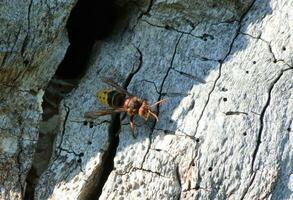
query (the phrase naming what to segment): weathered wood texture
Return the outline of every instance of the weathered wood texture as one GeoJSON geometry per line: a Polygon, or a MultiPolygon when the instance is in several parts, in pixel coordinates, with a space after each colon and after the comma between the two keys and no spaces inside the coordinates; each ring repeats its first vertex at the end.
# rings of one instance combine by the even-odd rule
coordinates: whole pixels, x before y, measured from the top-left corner
{"type": "MultiPolygon", "coordinates": [[[[191,1],[184,0],[170,1],[121,1],[116,2],[120,5],[121,17],[113,35],[105,41],[96,44],[90,59],[89,68],[79,85],[61,104],[61,129],[56,140],[55,151],[47,170],[43,174],[35,190],[35,198],[40,200],[47,199],[131,199],[268,199],[293,199],[293,143],[292,139],[293,99],[292,36],[293,2],[285,0],[191,1]],[[101,108],[95,98],[95,91],[108,86],[101,82],[99,76],[107,76],[124,85],[133,93],[152,102],[166,98],[167,102],[161,105],[157,111],[160,120],[157,124],[153,119],[145,123],[139,117],[135,118],[137,138],[132,139],[128,118],[123,119],[118,142],[116,136],[109,134],[108,127],[120,125],[108,116],[97,119],[92,128],[83,123],[84,112],[101,108]]],[[[17,125],[17,118],[11,113],[9,119],[5,114],[2,120],[8,128],[13,126],[12,121],[9,125],[5,120],[11,119],[16,120],[15,127],[25,127],[17,131],[13,155],[23,152],[23,147],[18,145],[20,132],[36,135],[36,126],[31,123],[17,125]]],[[[14,174],[19,174],[19,166],[30,166],[16,156],[10,164],[9,173],[15,166],[14,174]]],[[[26,149],[32,151],[34,140],[30,137],[29,144],[26,149]]],[[[28,95],[26,102],[35,97],[28,93],[23,93],[28,95]]],[[[26,116],[26,110],[20,110],[21,116],[26,116]]],[[[37,118],[34,114],[32,122],[37,123],[37,118]]],[[[31,154],[23,154],[28,161],[31,154]]]]}
{"type": "Polygon", "coordinates": [[[0,199],[23,199],[23,193],[25,189],[25,182],[26,176],[31,166],[33,153],[38,137],[38,130],[42,109],[41,105],[44,90],[49,81],[54,74],[66,51],[68,45],[65,27],[67,18],[74,3],[71,0],[54,2],[46,1],[9,1],[5,0],[0,2],[0,67],[0,171],[0,199]]]}
{"type": "Polygon", "coordinates": [[[261,1],[194,1],[181,1],[155,1],[147,3],[120,2],[126,11],[128,18],[121,21],[113,37],[96,46],[92,56],[89,70],[79,86],[62,104],[64,126],[57,139],[55,156],[36,189],[37,199],[88,199],[101,186],[102,168],[112,168],[105,164],[106,157],[110,155],[108,129],[111,119],[107,117],[97,119],[93,128],[83,125],[83,112],[90,110],[96,110],[100,107],[95,98],[95,90],[108,87],[100,81],[99,76],[107,76],[122,84],[126,79],[130,80],[128,90],[152,102],[168,97],[168,101],[158,109],[160,119],[159,124],[149,120],[145,125],[141,119],[136,118],[137,140],[131,137],[128,119],[123,120],[119,138],[119,143],[114,160],[114,167],[104,186],[100,199],[292,199],[293,182],[292,163],[292,96],[292,28],[289,24],[292,16],[293,3],[281,0],[261,1]]]}

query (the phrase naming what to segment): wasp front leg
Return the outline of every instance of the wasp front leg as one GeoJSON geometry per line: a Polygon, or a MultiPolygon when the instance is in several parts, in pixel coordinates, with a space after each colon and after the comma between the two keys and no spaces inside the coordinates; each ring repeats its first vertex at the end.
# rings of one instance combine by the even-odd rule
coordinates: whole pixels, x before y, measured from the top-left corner
{"type": "Polygon", "coordinates": [[[132,133],[133,138],[135,139],[136,137],[135,133],[134,120],[134,115],[131,115],[130,118],[130,125],[132,133]]]}

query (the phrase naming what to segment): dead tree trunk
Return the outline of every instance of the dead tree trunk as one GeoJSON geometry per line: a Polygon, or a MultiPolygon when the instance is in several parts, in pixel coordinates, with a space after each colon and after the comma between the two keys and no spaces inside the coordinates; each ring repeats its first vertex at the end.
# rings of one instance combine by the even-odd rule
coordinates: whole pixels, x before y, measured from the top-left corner
{"type": "Polygon", "coordinates": [[[0,46],[0,136],[0,199],[23,199],[24,193],[26,188],[25,179],[31,167],[32,159],[35,146],[38,140],[38,131],[42,110],[42,100],[45,88],[65,54],[68,44],[65,27],[66,21],[74,2],[70,1],[62,2],[51,2],[21,1],[17,2],[11,1],[2,1],[0,4],[1,21],[0,30],[1,39],[0,46]]]}
{"type": "MultiPolygon", "coordinates": [[[[293,93],[292,36],[293,2],[283,0],[193,1],[182,0],[172,1],[138,1],[116,0],[115,5],[116,18],[115,28],[107,39],[96,41],[84,65],[88,68],[83,77],[79,76],[78,85],[60,102],[59,112],[45,123],[55,122],[60,128],[54,131],[58,135],[50,147],[53,155],[37,183],[32,189],[35,199],[233,199],[293,199],[293,152],[292,147],[293,93]],[[152,103],[162,99],[167,99],[166,103],[154,108],[160,120],[150,119],[146,122],[138,116],[134,117],[136,138],[132,138],[128,116],[111,115],[100,117],[93,121],[85,121],[84,113],[108,108],[96,102],[95,94],[97,90],[111,87],[101,81],[100,77],[109,77],[132,93],[152,103]]],[[[32,163],[32,155],[37,141],[41,145],[47,141],[38,138],[42,97],[46,86],[56,70],[66,75],[71,69],[56,69],[63,57],[68,44],[64,31],[65,23],[73,6],[73,2],[64,2],[56,5],[27,2],[19,14],[14,4],[7,3],[0,7],[7,24],[1,26],[2,42],[0,77],[1,88],[0,101],[1,160],[0,187],[0,199],[21,199],[26,189],[25,180],[32,163]],[[20,18],[23,23],[12,23],[11,13],[20,18]]],[[[99,23],[93,23],[93,27],[97,27],[99,23]]],[[[97,18],[102,19],[104,14],[97,18]]]]}

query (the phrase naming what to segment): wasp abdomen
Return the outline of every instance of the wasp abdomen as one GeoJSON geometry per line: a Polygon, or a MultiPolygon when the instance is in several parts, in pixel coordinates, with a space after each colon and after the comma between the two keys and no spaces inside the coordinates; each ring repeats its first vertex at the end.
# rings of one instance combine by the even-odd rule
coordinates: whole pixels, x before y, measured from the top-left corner
{"type": "Polygon", "coordinates": [[[107,105],[111,107],[122,107],[123,103],[125,99],[125,94],[123,94],[115,90],[109,89],[101,89],[103,90],[99,90],[96,94],[96,96],[99,102],[105,105],[107,105]]]}
{"type": "Polygon", "coordinates": [[[99,90],[96,94],[96,97],[99,102],[105,105],[109,105],[108,102],[108,93],[113,90],[109,89],[101,89],[103,90],[99,90]]]}
{"type": "Polygon", "coordinates": [[[126,95],[115,90],[112,90],[112,91],[108,93],[108,99],[107,97],[108,102],[108,106],[109,105],[112,107],[122,107],[125,100],[126,95]]]}

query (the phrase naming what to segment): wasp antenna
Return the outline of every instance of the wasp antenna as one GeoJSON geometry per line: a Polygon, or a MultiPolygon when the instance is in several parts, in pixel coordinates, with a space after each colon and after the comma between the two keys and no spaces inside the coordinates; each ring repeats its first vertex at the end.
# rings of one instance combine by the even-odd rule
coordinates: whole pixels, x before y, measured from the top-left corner
{"type": "Polygon", "coordinates": [[[153,107],[157,105],[165,102],[166,100],[167,102],[167,99],[163,99],[159,101],[158,101],[152,105],[150,106],[153,107]]]}
{"type": "Polygon", "coordinates": [[[148,112],[155,118],[158,123],[159,119],[157,115],[151,111],[148,112]]]}

